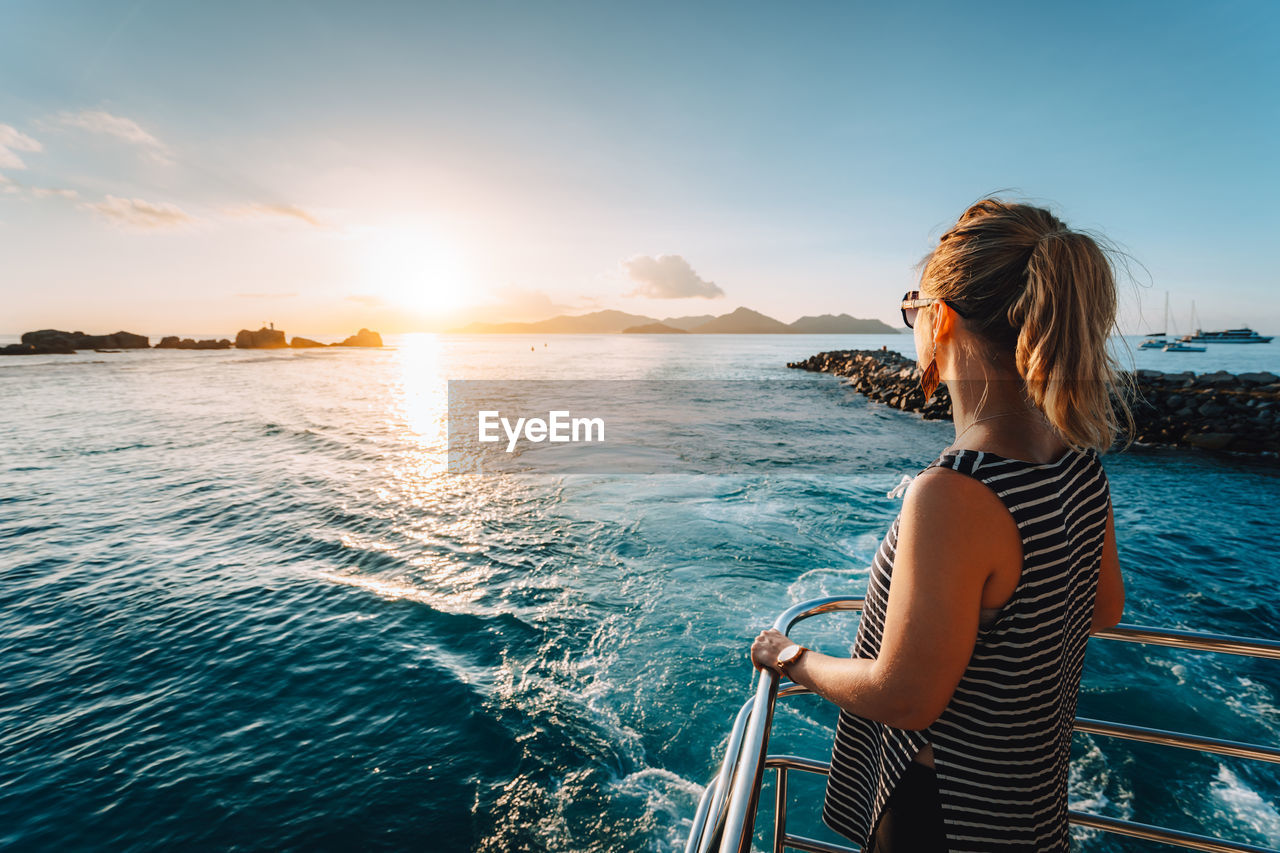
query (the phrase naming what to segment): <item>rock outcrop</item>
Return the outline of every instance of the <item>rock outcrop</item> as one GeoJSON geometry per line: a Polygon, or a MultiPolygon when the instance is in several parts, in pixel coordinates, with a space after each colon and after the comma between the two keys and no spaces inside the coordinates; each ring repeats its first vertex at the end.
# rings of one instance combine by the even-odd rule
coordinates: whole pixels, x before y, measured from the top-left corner
{"type": "Polygon", "coordinates": [[[4,354],[38,354],[55,353],[64,354],[83,349],[137,349],[150,347],[149,338],[145,336],[123,331],[105,335],[88,335],[81,331],[70,332],[52,329],[25,332],[21,337],[21,344],[14,344],[4,347],[0,352],[4,354]]]}
{"type": "Polygon", "coordinates": [[[363,328],[361,328],[356,334],[345,339],[340,343],[333,344],[333,346],[356,347],[379,347],[383,346],[383,342],[379,333],[363,328]]]}
{"type": "Polygon", "coordinates": [[[39,345],[26,343],[9,344],[0,349],[0,355],[64,354],[74,354],[75,350],[65,338],[60,340],[43,342],[39,345]]]}
{"type": "Polygon", "coordinates": [[[156,349],[196,349],[200,350],[221,349],[229,349],[233,343],[227,339],[207,339],[198,341],[190,338],[180,339],[176,336],[166,336],[156,345],[156,349]]]}
{"type": "MultiPolygon", "coordinates": [[[[1133,377],[1137,395],[1130,405],[1135,423],[1134,441],[1140,444],[1189,447],[1269,455],[1280,455],[1280,377],[1268,372],[1231,374],[1224,371],[1202,374],[1138,370],[1133,377]]],[[[831,373],[850,379],[849,384],[870,399],[901,409],[920,413],[925,419],[951,419],[951,404],[945,385],[940,385],[930,403],[925,404],[915,360],[889,351],[846,350],[820,353],[804,361],[787,364],[791,368],[831,373]]]]}
{"type": "Polygon", "coordinates": [[[240,330],[237,334],[235,342],[236,348],[246,349],[253,348],[282,348],[287,346],[285,332],[281,330],[263,327],[256,331],[240,330]]]}
{"type": "Polygon", "coordinates": [[[292,339],[290,346],[293,348],[304,348],[323,347],[327,345],[304,337],[296,336],[292,339]]]}

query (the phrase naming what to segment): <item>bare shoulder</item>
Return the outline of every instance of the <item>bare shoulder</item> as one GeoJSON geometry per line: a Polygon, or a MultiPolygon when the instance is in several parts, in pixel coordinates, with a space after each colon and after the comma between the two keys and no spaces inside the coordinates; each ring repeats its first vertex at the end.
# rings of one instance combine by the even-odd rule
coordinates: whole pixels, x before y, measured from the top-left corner
{"type": "Polygon", "coordinates": [[[1003,606],[1016,585],[1021,569],[1022,543],[1016,522],[1005,504],[989,486],[976,478],[948,468],[929,468],[917,476],[906,493],[899,531],[899,549],[906,562],[934,582],[944,578],[947,585],[938,587],[940,591],[957,599],[973,593],[973,619],[977,619],[978,608],[1003,606]],[[996,584],[986,583],[994,577],[996,584]]]}
{"type": "Polygon", "coordinates": [[[924,471],[913,480],[905,495],[903,507],[903,519],[924,520],[935,530],[941,525],[965,528],[990,522],[1010,515],[1007,508],[991,488],[976,478],[949,468],[933,467],[924,471]]]}

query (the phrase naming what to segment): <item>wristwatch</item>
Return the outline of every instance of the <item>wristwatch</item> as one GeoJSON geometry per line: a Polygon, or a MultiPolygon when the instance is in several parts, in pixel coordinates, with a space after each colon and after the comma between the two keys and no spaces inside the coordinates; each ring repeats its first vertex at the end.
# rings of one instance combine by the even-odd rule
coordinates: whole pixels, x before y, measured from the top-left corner
{"type": "Polygon", "coordinates": [[[808,649],[797,644],[792,644],[785,648],[780,652],[775,664],[779,672],[785,675],[787,666],[800,660],[800,659],[808,649]]]}

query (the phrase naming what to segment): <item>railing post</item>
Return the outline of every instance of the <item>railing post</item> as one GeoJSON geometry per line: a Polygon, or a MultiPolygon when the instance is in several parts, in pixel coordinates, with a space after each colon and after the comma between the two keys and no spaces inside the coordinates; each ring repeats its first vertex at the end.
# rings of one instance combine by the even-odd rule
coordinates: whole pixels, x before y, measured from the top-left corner
{"type": "Polygon", "coordinates": [[[777,770],[777,777],[775,797],[775,819],[773,853],[783,853],[784,841],[786,833],[787,790],[788,768],[780,766],[777,770]]]}
{"type": "Polygon", "coordinates": [[[763,767],[763,757],[768,741],[779,678],[773,671],[768,669],[760,671],[760,678],[743,742],[742,751],[733,782],[720,853],[750,853],[763,767]]]}
{"type": "Polygon", "coordinates": [[[727,798],[733,783],[734,774],[741,756],[741,745],[747,722],[755,700],[748,700],[740,710],[727,744],[725,757],[717,777],[714,794],[711,800],[707,817],[696,848],[697,853],[706,853],[722,836],[726,815],[727,798]]]}
{"type": "MultiPolygon", "coordinates": [[[[770,669],[761,671],[744,740],[737,770],[729,797],[729,806],[720,853],[750,853],[761,778],[779,680],[779,676],[770,669]]],[[[773,628],[786,635],[797,621],[823,613],[862,610],[862,599],[850,597],[831,597],[794,605],[776,619],[773,628]]]]}

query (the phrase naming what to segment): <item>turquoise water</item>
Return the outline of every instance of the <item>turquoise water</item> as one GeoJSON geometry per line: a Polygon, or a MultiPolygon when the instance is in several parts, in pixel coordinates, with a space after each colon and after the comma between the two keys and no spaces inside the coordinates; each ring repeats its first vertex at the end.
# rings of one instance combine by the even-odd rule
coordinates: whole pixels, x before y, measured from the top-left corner
{"type": "MultiPolygon", "coordinates": [[[[467,378],[836,379],[786,370],[784,364],[826,349],[912,345],[908,336],[403,337],[384,350],[269,352],[140,352],[11,358],[0,362],[4,430],[0,434],[0,607],[0,846],[22,849],[268,848],[598,851],[679,849],[702,786],[715,770],[731,716],[752,691],[746,643],[786,605],[820,595],[861,593],[872,555],[899,505],[884,495],[906,473],[916,473],[951,440],[953,429],[855,398],[816,407],[791,444],[846,446],[866,463],[840,475],[461,477],[444,472],[445,380],[467,378]]],[[[1280,636],[1280,546],[1275,537],[1276,466],[1191,452],[1147,451],[1106,456],[1129,599],[1126,621],[1263,637],[1280,636]]],[[[1272,768],[1078,736],[1072,800],[1088,810],[1280,847],[1280,774],[1272,768]]],[[[1280,665],[1094,643],[1080,713],[1273,745],[1280,742],[1280,665]]],[[[823,757],[834,712],[809,696],[779,710],[775,747],[823,757]]],[[[1280,345],[1212,348],[1196,366],[1156,351],[1162,370],[1280,370],[1280,345]]],[[[849,645],[856,622],[835,616],[802,625],[797,635],[833,652],[849,645]]],[[[820,837],[817,787],[795,784],[793,827],[820,837]]],[[[1081,850],[1157,849],[1083,835],[1081,850]]]]}

